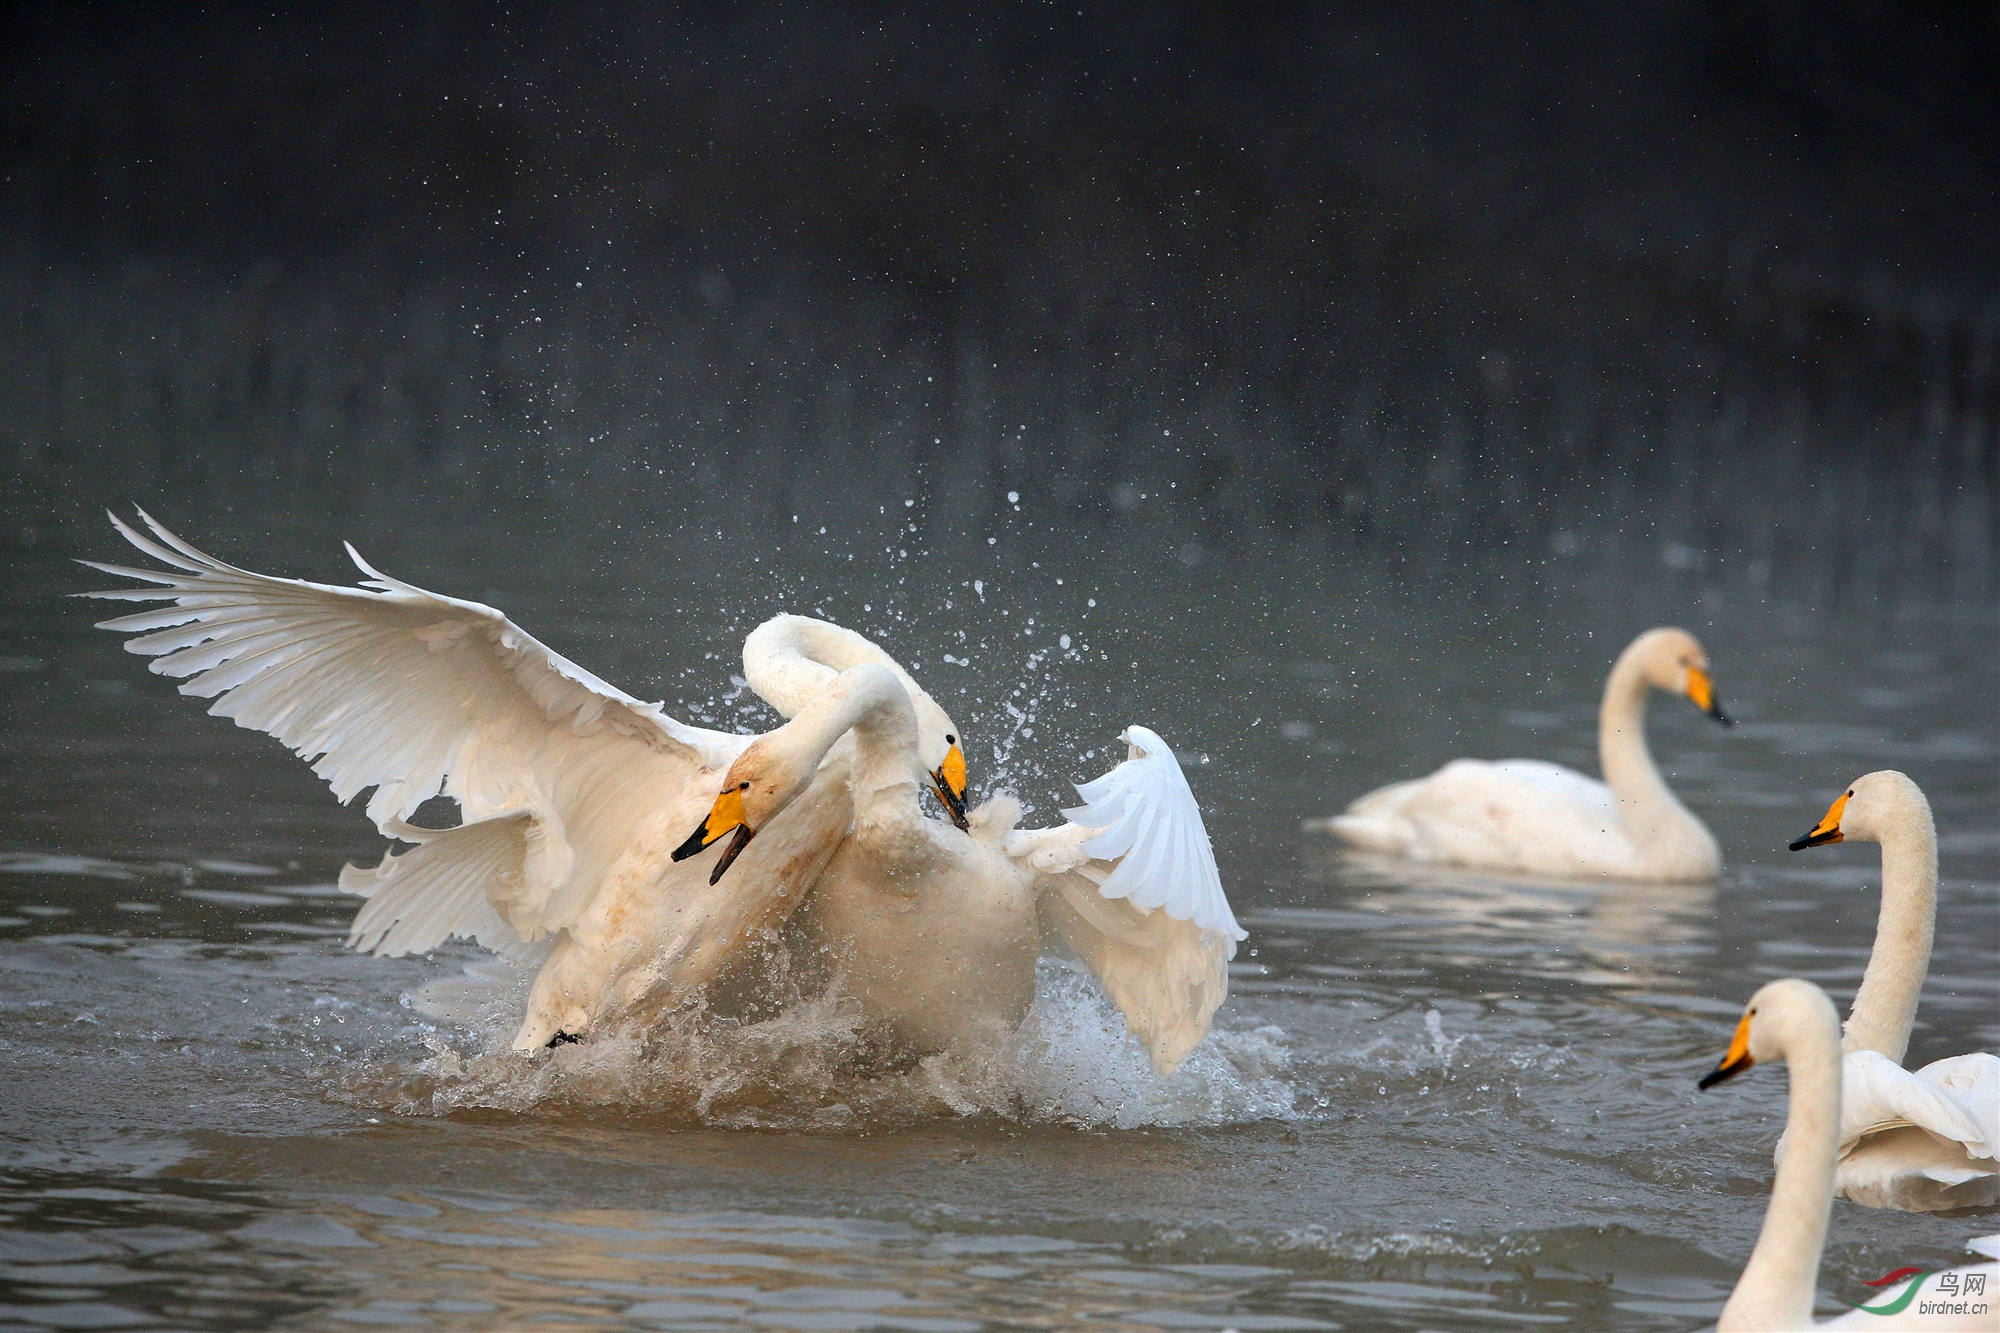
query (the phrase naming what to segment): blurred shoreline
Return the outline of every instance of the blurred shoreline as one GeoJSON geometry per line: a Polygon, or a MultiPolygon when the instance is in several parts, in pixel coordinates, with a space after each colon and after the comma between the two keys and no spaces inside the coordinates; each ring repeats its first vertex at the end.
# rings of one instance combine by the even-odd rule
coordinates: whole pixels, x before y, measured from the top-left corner
{"type": "Polygon", "coordinates": [[[366,9],[16,16],[17,53],[0,84],[0,476],[0,550],[79,542],[103,503],[172,495],[214,507],[288,503],[331,519],[393,507],[449,525],[448,507],[567,512],[580,525],[784,533],[795,513],[842,531],[890,530],[883,511],[913,499],[926,549],[970,564],[1020,505],[1065,542],[1165,566],[1271,556],[1446,573],[1475,554],[1595,564],[1623,579],[1700,578],[1822,605],[1922,597],[1989,602],[2000,585],[2000,118],[1987,50],[2000,50],[2000,19],[1923,20],[1864,7],[1658,5],[1609,18],[1538,5],[1429,32],[1365,6],[1258,21],[1194,7],[1053,17],[993,4],[927,25],[862,21],[816,5],[781,6],[762,19],[694,7],[515,16],[438,2],[393,20],[366,9]]]}

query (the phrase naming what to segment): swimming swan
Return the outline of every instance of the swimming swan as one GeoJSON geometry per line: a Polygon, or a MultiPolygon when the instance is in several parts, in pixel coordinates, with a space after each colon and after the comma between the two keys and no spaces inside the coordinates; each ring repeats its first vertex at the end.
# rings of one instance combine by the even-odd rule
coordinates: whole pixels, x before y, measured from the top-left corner
{"type": "MultiPolygon", "coordinates": [[[[1724,1057],[1698,1084],[1703,1091],[1759,1063],[1786,1062],[1790,1078],[1786,1135],[1794,1146],[1778,1167],[1759,1237],[1718,1322],[1717,1333],[1775,1333],[1816,1328],[1919,1329],[1992,1329],[1992,1315],[1938,1316],[1907,1305],[1895,1315],[1857,1309],[1824,1323],[1813,1323],[1811,1312],[1833,1195],[1837,1144],[1841,1133],[1842,1071],[1839,1022],[1829,998],[1813,983],[1791,978],[1769,983],[1753,994],[1724,1057]]],[[[1986,1275],[1980,1284],[1990,1290],[2000,1283],[2000,1263],[1950,1271],[1955,1280],[1941,1284],[1942,1273],[1923,1274],[1909,1281],[1923,1283],[1922,1296],[1935,1300],[1943,1290],[1963,1290],[1966,1276],[1986,1275]]],[[[1894,1308],[1904,1291],[1900,1286],[1870,1299],[1869,1306],[1894,1308]]],[[[2000,1255],[2000,1237],[1981,1237],[1970,1244],[1981,1253],[2000,1255]]]]}
{"type": "Polygon", "coordinates": [[[1817,826],[1789,845],[1795,851],[1852,838],[1881,844],[1882,894],[1874,945],[1845,1029],[1838,1196],[1868,1206],[1919,1211],[1992,1206],[2000,1197],[2000,1058],[1985,1052],[1941,1059],[1912,1072],[1902,1067],[1932,948],[1938,876],[1937,845],[1933,814],[1921,789],[1903,773],[1884,770],[1857,779],[1817,826]]]}
{"type": "Polygon", "coordinates": [[[1606,682],[1599,714],[1599,749],[1605,782],[1540,760],[1455,760],[1428,777],[1384,786],[1355,800],[1344,813],[1309,825],[1334,833],[1355,847],[1430,862],[1540,874],[1679,881],[1713,879],[1721,866],[1718,846],[1702,822],[1680,804],[1658,773],[1645,743],[1645,697],[1651,688],[1685,696],[1725,726],[1731,725],[1716,700],[1708,659],[1697,639],[1681,629],[1659,628],[1639,635],[1617,659],[1606,682]]]}
{"type": "Polygon", "coordinates": [[[916,795],[924,775],[909,696],[887,672],[867,663],[845,670],[785,725],[753,741],[732,764],[711,807],[674,856],[689,859],[725,838],[754,847],[806,788],[826,752],[852,734],[854,833],[820,873],[801,918],[834,963],[839,984],[862,1008],[871,1037],[905,1056],[998,1044],[1019,1027],[1034,998],[1036,956],[1045,930],[1067,941],[1091,966],[1162,1074],[1175,1068],[1201,1039],[1227,991],[1226,965],[1243,933],[1228,907],[1194,799],[1170,750],[1156,734],[1136,725],[1124,733],[1130,757],[1109,774],[1078,789],[1086,805],[1065,813],[1071,822],[1049,830],[1015,831],[1019,804],[998,797],[972,814],[970,834],[920,815],[916,795]]]}
{"type": "MultiPolygon", "coordinates": [[[[609,685],[536,641],[492,607],[428,592],[380,573],[347,548],[367,580],[353,588],[262,576],[205,556],[140,510],[150,538],[112,516],[115,528],[167,571],[82,562],[103,572],[160,586],[87,593],[96,598],[173,604],[103,622],[103,628],[138,633],[127,650],[155,656],[153,672],[185,678],[181,693],[216,699],[209,712],[274,735],[310,762],[343,802],[372,787],[366,811],[383,834],[413,845],[371,868],[347,867],[340,886],[368,898],[349,933],[350,946],[388,956],[425,952],[453,936],[469,938],[538,971],[513,1046],[533,1050],[612,1018],[666,1009],[715,976],[748,938],[787,916],[846,837],[852,816],[844,761],[828,764],[742,861],[726,890],[702,867],[678,867],[670,857],[681,830],[711,804],[717,779],[754,739],[687,725],[609,685]],[[463,822],[441,830],[407,822],[423,801],[441,793],[457,800],[463,822]]],[[[867,660],[909,693],[927,778],[962,820],[965,764],[949,719],[885,654],[857,634],[790,623],[746,644],[746,672],[789,703],[823,670],[801,660],[807,647],[830,652],[838,662],[867,660]]]]}

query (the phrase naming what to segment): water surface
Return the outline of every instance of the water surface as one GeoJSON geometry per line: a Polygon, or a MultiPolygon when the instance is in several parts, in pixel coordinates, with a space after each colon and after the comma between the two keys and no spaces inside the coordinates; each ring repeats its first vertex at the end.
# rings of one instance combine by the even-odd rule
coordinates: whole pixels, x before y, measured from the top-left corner
{"type": "MultiPolygon", "coordinates": [[[[1575,565],[1523,583],[1477,567],[1406,579],[1293,553],[1159,568],[1007,538],[991,567],[923,562],[884,533],[752,549],[730,528],[707,553],[545,530],[530,561],[497,513],[460,529],[367,523],[346,532],[392,574],[503,605],[536,634],[618,684],[717,723],[769,725],[729,680],[742,630],[772,609],[824,610],[910,659],[971,738],[975,787],[1014,785],[1042,819],[1110,761],[1117,729],[1144,720],[1180,747],[1249,937],[1213,1037],[1172,1080],[1155,1080],[1089,982],[1051,962],[1031,1027],[998,1062],[868,1074],[840,1064],[845,1017],[825,1002],[757,1022],[687,1019],[648,1042],[575,1047],[530,1064],[423,1016],[403,997],[478,956],[470,947],[394,962],[351,956],[340,945],[353,906],[331,887],[343,861],[374,859],[379,840],[275,743],[208,717],[89,625],[102,607],[60,598],[96,579],[37,551],[14,559],[0,604],[0,1069],[0,1327],[466,1327],[925,1329],[1693,1328],[1713,1319],[1759,1224],[1785,1093],[1775,1069],[1696,1094],[1749,992],[1774,976],[1808,975],[1846,1002],[1865,962],[1877,902],[1874,848],[1782,849],[1859,772],[1899,766],[1927,788],[1941,824],[1941,923],[1911,1061],[2000,1046],[2000,748],[1993,611],[1922,599],[1860,608],[1718,592],[1669,570],[1616,579],[1575,565]],[[1651,735],[1669,778],[1719,835],[1728,864],[1719,884],[1597,887],[1429,871],[1342,855],[1301,822],[1458,754],[1542,756],[1594,769],[1594,704],[1605,666],[1630,633],[1669,620],[1704,637],[1738,728],[1725,734],[1678,700],[1656,700],[1651,735]]],[[[1892,1267],[1948,1263],[1996,1216],[1922,1217],[1836,1206],[1820,1288],[1826,1312],[1892,1267]]],[[[310,515],[204,516],[186,534],[256,568],[334,578],[336,552],[310,515]]]]}

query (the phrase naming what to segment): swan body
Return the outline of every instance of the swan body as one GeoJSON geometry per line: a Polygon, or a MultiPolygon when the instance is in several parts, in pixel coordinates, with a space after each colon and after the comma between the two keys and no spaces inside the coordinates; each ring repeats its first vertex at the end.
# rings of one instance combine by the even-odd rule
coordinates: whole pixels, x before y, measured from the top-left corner
{"type": "MultiPolygon", "coordinates": [[[[1752,996],[1725,1056],[1699,1084],[1704,1090],[1759,1063],[1785,1062],[1790,1076],[1786,1135],[1792,1146],[1778,1166],[1759,1237],[1717,1324],[1718,1333],[1779,1333],[1816,1328],[1921,1329],[1992,1329],[1994,1320],[1985,1306],[1979,1314],[1938,1313],[1913,1300],[1891,1315],[1858,1308],[1829,1321],[1814,1323],[1811,1311],[1832,1201],[1843,1107],[1841,1039],[1838,1018],[1826,994],[1808,981],[1793,979],[1769,983],[1752,996]]],[[[1989,1292],[2000,1280],[2000,1264],[1989,1263],[1951,1271],[1952,1281],[1940,1284],[1941,1273],[1927,1273],[1908,1281],[1924,1284],[1917,1294],[1936,1301],[1945,1289],[1964,1290],[1966,1277],[1978,1277],[1989,1292]]],[[[1893,1307],[1904,1293],[1900,1286],[1866,1302],[1872,1307],[1893,1307]]],[[[1982,1253],[2000,1255],[2000,1237],[1982,1237],[1971,1244],[1982,1253]]]]}
{"type": "Polygon", "coordinates": [[[908,694],[876,666],[862,663],[842,673],[783,727],[752,743],[729,769],[714,807],[677,854],[689,856],[741,828],[757,829],[781,816],[809,773],[844,735],[853,735],[853,830],[816,882],[800,920],[833,962],[839,985],[860,1005],[873,1040],[903,1057],[993,1046],[1017,1029],[1033,1002],[1035,963],[1045,931],[1070,942],[1092,967],[1161,1072],[1170,1072],[1200,1040],[1227,991],[1227,961],[1243,933],[1229,910],[1191,792],[1165,741],[1141,726],[1127,729],[1128,760],[1098,782],[1079,788],[1087,804],[1068,815],[1098,821],[1035,831],[1014,830],[1019,805],[999,797],[974,812],[969,833],[923,817],[915,801],[923,770],[915,755],[916,729],[908,694]]]}
{"type": "Polygon", "coordinates": [[[1883,770],[1858,778],[1818,825],[1791,845],[1794,850],[1850,839],[1878,842],[1882,849],[1882,899],[1873,949],[1844,1031],[1844,1087],[1836,1189],[1839,1196],[1867,1206],[1922,1211],[1991,1206],[2000,1198],[2000,1060],[1982,1052],[1937,1060],[1911,1072],[1902,1066],[1927,971],[1934,933],[1938,870],[1934,817],[1918,784],[1899,772],[1883,770]]]}
{"type": "Polygon", "coordinates": [[[1607,678],[1598,720],[1603,782],[1554,763],[1527,759],[1454,761],[1428,777],[1391,784],[1360,797],[1343,813],[1315,824],[1359,848],[1421,861],[1535,874],[1683,881],[1714,879],[1720,868],[1719,848],[1706,827],[1676,799],[1653,764],[1644,734],[1645,701],[1651,689],[1685,696],[1724,725],[1730,725],[1715,699],[1709,661],[1698,640],[1683,630],[1662,627],[1640,635],[1620,655],[1607,678]]]}
{"type": "MultiPolygon", "coordinates": [[[[688,725],[617,689],[547,648],[490,606],[436,594],[379,573],[347,547],[366,580],[352,588],[257,575],[202,554],[140,510],[148,535],[112,516],[117,531],[166,570],[83,563],[152,585],[85,595],[170,605],[102,622],[104,628],[136,633],[127,650],[154,656],[152,671],[185,679],[180,692],[215,700],[208,711],[275,736],[308,760],[343,802],[372,787],[366,811],[383,834],[411,845],[370,868],[347,867],[340,887],[366,898],[348,937],[351,947],[389,956],[426,952],[451,937],[467,937],[538,970],[513,1045],[529,1051],[605,1022],[674,1005],[718,974],[745,941],[788,916],[844,841],[852,818],[846,753],[831,756],[741,860],[726,889],[707,865],[683,867],[672,856],[680,832],[712,804],[716,779],[754,739],[688,725]],[[439,793],[457,800],[463,822],[442,830],[409,823],[418,806],[439,793]]],[[[788,623],[746,645],[746,669],[790,703],[833,670],[803,657],[814,646],[842,661],[866,660],[910,697],[926,774],[962,810],[964,765],[949,718],[881,650],[849,631],[788,623]]]]}

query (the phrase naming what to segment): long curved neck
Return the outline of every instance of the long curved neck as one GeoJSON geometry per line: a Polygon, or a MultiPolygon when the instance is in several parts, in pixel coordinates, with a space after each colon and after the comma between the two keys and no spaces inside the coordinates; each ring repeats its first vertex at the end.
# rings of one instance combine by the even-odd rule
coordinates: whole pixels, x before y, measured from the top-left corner
{"type": "Polygon", "coordinates": [[[1776,1170],[1767,1212],[1754,1249],[1718,1322],[1718,1332],[1810,1329],[1817,1274],[1828,1223],[1837,1158],[1842,1061],[1830,1020],[1826,1027],[1787,1034],[1785,1059],[1790,1073],[1785,1155],[1776,1170]]]}
{"type": "Polygon", "coordinates": [[[1899,807],[1892,822],[1882,832],[1882,892],[1874,945],[1845,1028],[1844,1051],[1876,1050],[1898,1064],[1903,1062],[1928,967],[1934,937],[1938,866],[1935,826],[1928,804],[1918,793],[1914,801],[1899,807]]]}
{"type": "Polygon", "coordinates": [[[773,736],[783,735],[802,761],[815,768],[847,733],[852,732],[856,744],[849,778],[858,815],[865,810],[875,817],[900,804],[917,818],[916,788],[920,771],[916,717],[908,695],[894,674],[870,662],[841,672],[773,736]]]}
{"type": "Polygon", "coordinates": [[[864,636],[828,622],[795,615],[778,615],[762,624],[746,638],[743,649],[744,677],[753,690],[787,718],[796,717],[844,671],[863,664],[879,666],[892,673],[914,698],[918,688],[894,659],[864,636]]]}
{"type": "Polygon", "coordinates": [[[1600,706],[1599,729],[1600,762],[1605,781],[1618,801],[1629,834],[1643,849],[1657,844],[1663,836],[1697,824],[1666,785],[1652,759],[1645,735],[1646,700],[1649,688],[1638,656],[1629,649],[1615,664],[1607,680],[1600,706]]]}

